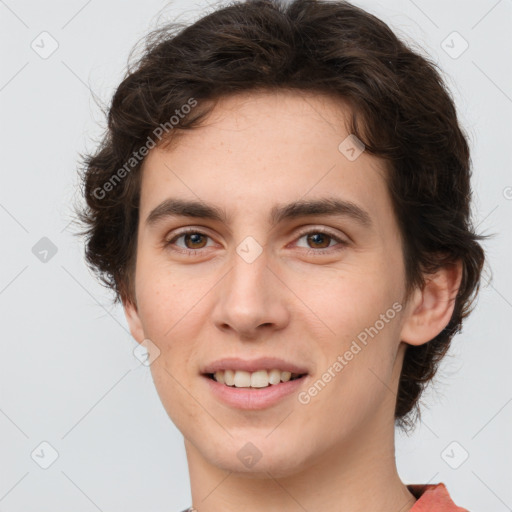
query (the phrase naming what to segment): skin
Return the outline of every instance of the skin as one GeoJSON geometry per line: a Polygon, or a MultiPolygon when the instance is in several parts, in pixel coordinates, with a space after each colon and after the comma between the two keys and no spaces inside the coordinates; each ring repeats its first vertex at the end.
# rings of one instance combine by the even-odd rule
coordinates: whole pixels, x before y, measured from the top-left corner
{"type": "Polygon", "coordinates": [[[352,162],[337,147],[348,136],[344,122],[350,110],[342,101],[309,92],[249,92],[223,99],[201,127],[186,132],[171,149],[152,148],[143,165],[134,301],[123,301],[132,336],[140,343],[149,338],[161,351],[150,367],[162,404],[184,438],[190,476],[193,505],[199,512],[240,511],[293,512],[302,510],[408,512],[415,501],[397,474],[394,449],[394,410],[399,377],[406,344],[420,345],[434,338],[449,323],[461,275],[460,265],[440,270],[404,304],[405,278],[401,239],[384,179],[384,162],[364,152],[352,162]],[[310,374],[300,389],[307,389],[347,350],[360,332],[372,325],[398,301],[403,307],[308,404],[300,404],[295,393],[268,409],[246,412],[222,404],[211,394],[200,372],[203,366],[221,357],[253,358],[270,354],[306,366],[310,374]],[[269,224],[268,215],[273,205],[327,196],[353,201],[370,215],[372,227],[368,228],[347,217],[315,216],[269,224]],[[229,223],[184,217],[166,218],[149,227],[145,221],[152,209],[169,197],[200,200],[223,208],[231,217],[229,223]],[[264,250],[251,264],[238,255],[235,248],[250,235],[264,250]],[[261,451],[261,459],[251,468],[243,466],[236,453],[250,441],[261,451]],[[348,244],[341,246],[335,239],[304,236],[299,232],[306,227],[315,234],[315,228],[325,228],[348,244]],[[182,228],[189,226],[208,236],[192,239],[182,236],[171,246],[163,246],[182,228]],[[195,257],[178,253],[179,248],[196,251],[195,257]],[[314,254],[321,248],[328,248],[328,254],[314,254]]]}

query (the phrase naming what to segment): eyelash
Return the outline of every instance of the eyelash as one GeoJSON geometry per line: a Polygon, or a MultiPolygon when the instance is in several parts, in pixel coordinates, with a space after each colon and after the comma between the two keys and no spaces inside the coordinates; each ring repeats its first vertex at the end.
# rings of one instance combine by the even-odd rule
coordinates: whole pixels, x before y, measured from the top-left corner
{"type": "MultiPolygon", "coordinates": [[[[333,240],[339,243],[340,247],[334,251],[342,250],[348,243],[330,232],[320,228],[312,229],[300,232],[298,236],[297,240],[307,235],[314,234],[322,234],[326,235],[333,240]]],[[[165,240],[164,247],[171,247],[176,240],[187,234],[197,234],[211,238],[209,235],[193,228],[188,228],[176,234],[171,240],[165,240]]],[[[192,249],[172,248],[171,250],[193,257],[197,255],[201,249],[192,249]]],[[[321,255],[332,252],[334,248],[325,248],[323,249],[308,249],[306,252],[307,255],[321,255]]]]}

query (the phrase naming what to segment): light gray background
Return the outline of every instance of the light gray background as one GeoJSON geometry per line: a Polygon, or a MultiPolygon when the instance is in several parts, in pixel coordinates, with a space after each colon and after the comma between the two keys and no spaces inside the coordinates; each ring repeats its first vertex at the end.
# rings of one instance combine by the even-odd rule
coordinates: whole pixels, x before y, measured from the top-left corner
{"type": "MultiPolygon", "coordinates": [[[[76,512],[107,511],[179,511],[191,504],[186,460],[181,436],[167,416],[154,389],[150,371],[131,354],[137,343],[131,339],[122,309],[109,307],[110,295],[93,278],[84,265],[81,242],[72,235],[72,203],[78,195],[77,168],[78,152],[92,149],[105,123],[90,91],[107,103],[123,75],[129,50],[149,30],[168,19],[195,20],[211,2],[193,2],[66,0],[30,1],[0,0],[0,30],[2,63],[0,67],[1,177],[0,200],[1,251],[0,264],[1,354],[0,359],[0,508],[2,512],[72,510],[76,512]],[[60,47],[45,60],[30,47],[43,30],[49,32],[60,47]],[[31,250],[42,237],[49,237],[58,252],[44,263],[31,250]],[[39,466],[51,453],[39,444],[46,440],[58,453],[58,459],[46,470],[39,466]]],[[[500,512],[512,510],[511,431],[512,408],[510,318],[512,311],[512,274],[509,268],[512,243],[509,220],[512,213],[511,135],[512,95],[512,0],[453,1],[395,0],[375,2],[366,0],[355,3],[384,19],[401,36],[417,42],[439,63],[455,96],[461,119],[470,136],[474,166],[475,216],[479,231],[498,233],[485,246],[494,278],[490,286],[488,269],[478,303],[442,365],[436,386],[424,396],[424,420],[409,439],[397,433],[397,456],[400,474],[405,483],[445,482],[455,502],[473,511],[500,512]],[[456,59],[463,41],[452,33],[456,30],[470,47],[456,59]],[[452,467],[460,464],[466,451],[470,456],[457,470],[452,467]]]]}

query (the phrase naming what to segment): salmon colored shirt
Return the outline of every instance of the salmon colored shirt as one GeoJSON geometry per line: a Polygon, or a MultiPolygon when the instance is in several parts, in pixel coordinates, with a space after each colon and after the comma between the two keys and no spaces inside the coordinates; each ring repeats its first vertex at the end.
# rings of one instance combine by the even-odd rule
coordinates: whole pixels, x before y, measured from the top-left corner
{"type": "Polygon", "coordinates": [[[409,512],[469,512],[467,509],[456,506],[449,494],[444,483],[426,485],[418,484],[407,485],[408,490],[417,500],[409,512]]]}
{"type": "MultiPolygon", "coordinates": [[[[409,491],[417,500],[409,512],[469,512],[467,509],[456,506],[450,497],[448,492],[444,483],[440,483],[436,484],[414,484],[406,485],[409,491]]],[[[194,511],[192,507],[182,512],[194,511]]]]}

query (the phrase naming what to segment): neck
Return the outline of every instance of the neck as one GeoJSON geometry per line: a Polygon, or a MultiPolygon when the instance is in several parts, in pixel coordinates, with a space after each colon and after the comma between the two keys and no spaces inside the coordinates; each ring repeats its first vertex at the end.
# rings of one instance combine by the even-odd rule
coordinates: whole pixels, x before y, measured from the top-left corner
{"type": "Polygon", "coordinates": [[[185,443],[190,476],[193,507],[198,512],[237,512],[242,509],[247,512],[294,512],[300,510],[321,510],[325,512],[337,512],[341,511],[360,512],[371,510],[375,512],[408,512],[416,500],[399,478],[395,462],[394,429],[392,420],[384,423],[392,426],[386,433],[375,431],[375,426],[383,423],[372,421],[366,423],[374,428],[361,429],[335,448],[321,454],[314,460],[304,460],[293,474],[275,478],[276,468],[267,465],[261,472],[241,473],[222,469],[208,462],[186,438],[185,443]]]}

